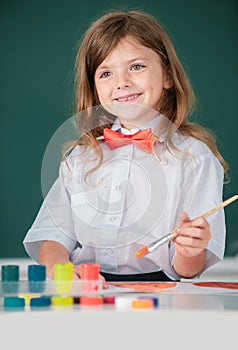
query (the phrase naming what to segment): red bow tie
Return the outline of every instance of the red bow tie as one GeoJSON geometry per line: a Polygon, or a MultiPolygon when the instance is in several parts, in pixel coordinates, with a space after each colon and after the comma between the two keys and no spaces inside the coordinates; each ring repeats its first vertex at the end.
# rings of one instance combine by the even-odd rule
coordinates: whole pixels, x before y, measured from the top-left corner
{"type": "Polygon", "coordinates": [[[107,145],[111,150],[128,144],[132,144],[134,145],[141,150],[147,152],[147,153],[151,153],[153,149],[153,145],[154,141],[153,135],[151,129],[147,129],[141,130],[136,133],[132,135],[125,135],[107,128],[105,128],[104,131],[104,139],[107,145]]]}

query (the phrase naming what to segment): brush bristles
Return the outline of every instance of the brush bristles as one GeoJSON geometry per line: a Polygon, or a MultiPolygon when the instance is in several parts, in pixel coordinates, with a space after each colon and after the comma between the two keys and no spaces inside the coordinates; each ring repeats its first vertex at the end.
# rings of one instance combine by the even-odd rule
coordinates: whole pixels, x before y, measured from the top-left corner
{"type": "Polygon", "coordinates": [[[149,246],[146,246],[142,248],[135,253],[136,257],[141,258],[145,256],[146,254],[147,256],[149,246]]]}

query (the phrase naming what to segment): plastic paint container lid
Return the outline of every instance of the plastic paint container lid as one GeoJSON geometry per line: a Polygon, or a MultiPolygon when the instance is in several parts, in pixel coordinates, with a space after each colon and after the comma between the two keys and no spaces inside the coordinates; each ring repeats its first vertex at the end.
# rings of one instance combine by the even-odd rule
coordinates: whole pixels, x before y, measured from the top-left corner
{"type": "Polygon", "coordinates": [[[115,297],[111,296],[106,296],[108,297],[104,297],[103,302],[104,300],[104,304],[115,304],[115,297]]]}
{"type": "Polygon", "coordinates": [[[115,300],[115,308],[118,310],[129,310],[131,308],[131,304],[134,299],[135,301],[135,297],[131,297],[121,296],[120,297],[116,297],[115,300]]]}
{"type": "Polygon", "coordinates": [[[51,303],[52,305],[57,307],[57,306],[61,307],[61,306],[65,307],[63,306],[72,306],[74,303],[74,298],[70,296],[55,296],[51,297],[51,303]]]}
{"type": "Polygon", "coordinates": [[[151,299],[136,299],[131,302],[131,308],[134,309],[153,309],[154,305],[153,300],[151,299]]]}
{"type": "Polygon", "coordinates": [[[3,265],[1,269],[1,277],[2,281],[18,281],[19,279],[19,265],[3,265]]]}
{"type": "Polygon", "coordinates": [[[51,304],[51,298],[47,296],[43,296],[41,297],[36,297],[31,299],[30,302],[30,307],[34,308],[35,306],[35,308],[42,307],[49,307],[51,304]]]}
{"type": "Polygon", "coordinates": [[[81,264],[80,267],[80,276],[82,280],[95,280],[95,281],[99,279],[99,274],[100,268],[98,264],[81,264]]]}
{"type": "Polygon", "coordinates": [[[145,297],[141,296],[143,297],[139,297],[139,299],[148,299],[146,300],[151,299],[153,301],[153,305],[155,308],[159,306],[159,298],[155,297],[147,297],[143,296],[145,297]]]}
{"type": "Polygon", "coordinates": [[[19,309],[21,310],[25,308],[25,299],[20,297],[5,297],[4,300],[4,309],[10,309],[14,310],[19,309]]]}
{"type": "Polygon", "coordinates": [[[91,297],[83,296],[81,297],[80,298],[80,305],[83,306],[98,306],[103,304],[103,298],[99,296],[91,297]]]}
{"type": "Polygon", "coordinates": [[[29,265],[28,268],[28,280],[31,281],[45,281],[46,279],[46,266],[44,265],[29,265]]]}
{"type": "Polygon", "coordinates": [[[54,279],[58,281],[68,281],[73,279],[73,264],[71,263],[67,263],[65,264],[55,264],[54,267],[54,279]]]}

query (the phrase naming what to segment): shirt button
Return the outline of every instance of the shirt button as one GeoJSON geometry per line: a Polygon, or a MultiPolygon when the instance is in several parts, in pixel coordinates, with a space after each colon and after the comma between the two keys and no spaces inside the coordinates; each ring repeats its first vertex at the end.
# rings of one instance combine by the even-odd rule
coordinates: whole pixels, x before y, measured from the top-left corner
{"type": "Polygon", "coordinates": [[[113,252],[114,251],[110,248],[107,248],[106,251],[106,255],[111,255],[113,252]]]}
{"type": "Polygon", "coordinates": [[[115,216],[111,217],[110,218],[110,222],[112,222],[113,223],[117,221],[117,217],[115,216]]]}

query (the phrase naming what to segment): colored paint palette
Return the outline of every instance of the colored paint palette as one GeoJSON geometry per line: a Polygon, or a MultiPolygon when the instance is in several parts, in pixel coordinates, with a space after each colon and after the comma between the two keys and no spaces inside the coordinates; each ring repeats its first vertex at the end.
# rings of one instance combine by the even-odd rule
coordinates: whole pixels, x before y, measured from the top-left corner
{"type": "Polygon", "coordinates": [[[29,265],[27,279],[25,280],[20,280],[19,266],[15,265],[8,265],[2,266],[1,270],[0,293],[0,297],[3,297],[21,295],[39,294],[43,296],[62,295],[79,296],[87,294],[97,294],[101,292],[103,288],[102,281],[99,277],[99,267],[94,264],[83,264],[82,269],[84,272],[83,278],[77,280],[73,280],[72,263],[68,263],[66,264],[56,264],[54,268],[54,280],[46,280],[46,267],[43,265],[29,265]]]}

